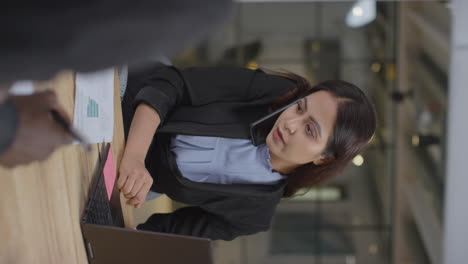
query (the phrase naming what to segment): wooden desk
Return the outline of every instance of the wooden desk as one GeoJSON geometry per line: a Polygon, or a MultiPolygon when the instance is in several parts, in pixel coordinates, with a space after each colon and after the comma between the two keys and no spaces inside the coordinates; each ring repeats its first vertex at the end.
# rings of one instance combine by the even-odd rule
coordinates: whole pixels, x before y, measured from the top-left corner
{"type": "MultiPolygon", "coordinates": [[[[75,263],[87,263],[87,259],[80,227],[80,218],[87,199],[89,185],[98,164],[99,154],[102,144],[94,144],[91,152],[85,152],[79,145],[72,145],[60,148],[46,161],[16,168],[12,170],[7,170],[0,168],[0,263],[48,263],[70,264],[75,263]]],[[[36,83],[37,90],[48,88],[55,90],[61,103],[69,115],[73,118],[75,89],[74,74],[70,72],[63,72],[51,81],[36,83]]],[[[116,167],[118,165],[123,154],[124,142],[123,126],[119,92],[119,83],[116,73],[114,98],[115,112],[114,135],[112,145],[116,167]]],[[[122,204],[126,224],[133,226],[132,207],[122,204]]]]}

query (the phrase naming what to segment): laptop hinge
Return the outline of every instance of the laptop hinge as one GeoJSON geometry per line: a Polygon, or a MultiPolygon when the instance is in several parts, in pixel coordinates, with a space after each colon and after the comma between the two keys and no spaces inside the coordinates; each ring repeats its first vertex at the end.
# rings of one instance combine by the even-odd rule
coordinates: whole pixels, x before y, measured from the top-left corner
{"type": "Polygon", "coordinates": [[[94,259],[94,254],[92,248],[92,246],[90,242],[87,242],[86,245],[86,249],[88,253],[88,255],[90,259],[94,259]]]}

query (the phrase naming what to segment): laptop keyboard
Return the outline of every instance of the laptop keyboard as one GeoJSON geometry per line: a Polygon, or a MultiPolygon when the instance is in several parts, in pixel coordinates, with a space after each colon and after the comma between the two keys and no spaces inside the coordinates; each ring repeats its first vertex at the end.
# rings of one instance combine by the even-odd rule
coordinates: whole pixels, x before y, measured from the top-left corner
{"type": "Polygon", "coordinates": [[[90,195],[83,219],[84,223],[104,225],[113,226],[113,221],[112,216],[104,180],[102,174],[98,175],[97,184],[94,185],[92,190],[90,190],[90,195]]]}

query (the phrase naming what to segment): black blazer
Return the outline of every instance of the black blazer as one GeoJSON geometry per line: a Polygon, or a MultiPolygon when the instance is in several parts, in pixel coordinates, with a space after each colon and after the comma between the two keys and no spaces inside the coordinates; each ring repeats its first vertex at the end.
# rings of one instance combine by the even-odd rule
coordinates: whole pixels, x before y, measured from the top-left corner
{"type": "Polygon", "coordinates": [[[155,67],[145,72],[129,75],[128,87],[123,102],[124,127],[127,135],[135,108],[140,103],[148,104],[158,112],[162,121],[147,155],[146,164],[148,170],[154,179],[152,190],[166,194],[172,199],[192,206],[179,209],[169,214],[154,214],[144,223],[137,226],[138,229],[226,240],[231,240],[241,235],[247,235],[268,230],[276,207],[284,192],[285,180],[275,185],[239,184],[229,185],[193,182],[183,177],[177,167],[174,155],[169,148],[170,138],[175,134],[180,134],[248,139],[249,135],[249,124],[265,115],[272,100],[285,93],[294,87],[294,83],[288,80],[267,74],[260,70],[251,70],[240,68],[193,68],[182,70],[172,67],[155,67]]]}

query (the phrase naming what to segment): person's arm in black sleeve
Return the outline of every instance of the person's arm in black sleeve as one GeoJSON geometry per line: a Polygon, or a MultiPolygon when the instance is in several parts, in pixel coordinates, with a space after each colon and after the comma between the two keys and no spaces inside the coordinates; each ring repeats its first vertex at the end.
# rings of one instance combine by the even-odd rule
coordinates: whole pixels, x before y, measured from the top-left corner
{"type": "Polygon", "coordinates": [[[275,76],[267,74],[260,70],[251,70],[243,68],[191,68],[180,70],[174,67],[160,67],[151,77],[144,81],[143,87],[135,97],[134,103],[134,107],[141,103],[148,104],[158,112],[162,124],[170,111],[178,105],[187,105],[198,106],[218,102],[245,102],[261,98],[270,98],[272,99],[285,93],[295,85],[291,81],[275,76]]]}
{"type": "Polygon", "coordinates": [[[3,41],[0,50],[0,81],[8,81],[32,79],[49,79],[57,72],[64,69],[71,69],[82,72],[94,71],[120,64],[129,64],[145,62],[149,57],[172,56],[189,46],[198,43],[223,24],[229,20],[234,5],[232,0],[204,0],[200,1],[186,0],[157,1],[139,0],[116,0],[110,1],[94,0],[92,1],[63,1],[59,4],[48,6],[31,1],[26,5],[11,1],[9,5],[0,9],[0,33],[3,41]]]}
{"type": "Polygon", "coordinates": [[[137,229],[192,236],[209,238],[215,240],[231,240],[239,236],[245,235],[249,235],[268,230],[275,210],[280,198],[274,199],[264,199],[259,197],[253,198],[237,198],[215,199],[215,201],[199,206],[184,207],[168,214],[154,214],[144,223],[137,226],[137,229]]]}
{"type": "Polygon", "coordinates": [[[208,212],[199,207],[191,206],[180,208],[172,213],[162,214],[154,214],[144,223],[137,226],[137,229],[142,230],[191,236],[208,238],[214,240],[223,240],[230,241],[241,235],[248,235],[267,230],[269,225],[254,225],[232,221],[230,221],[222,216],[208,212]]]}

